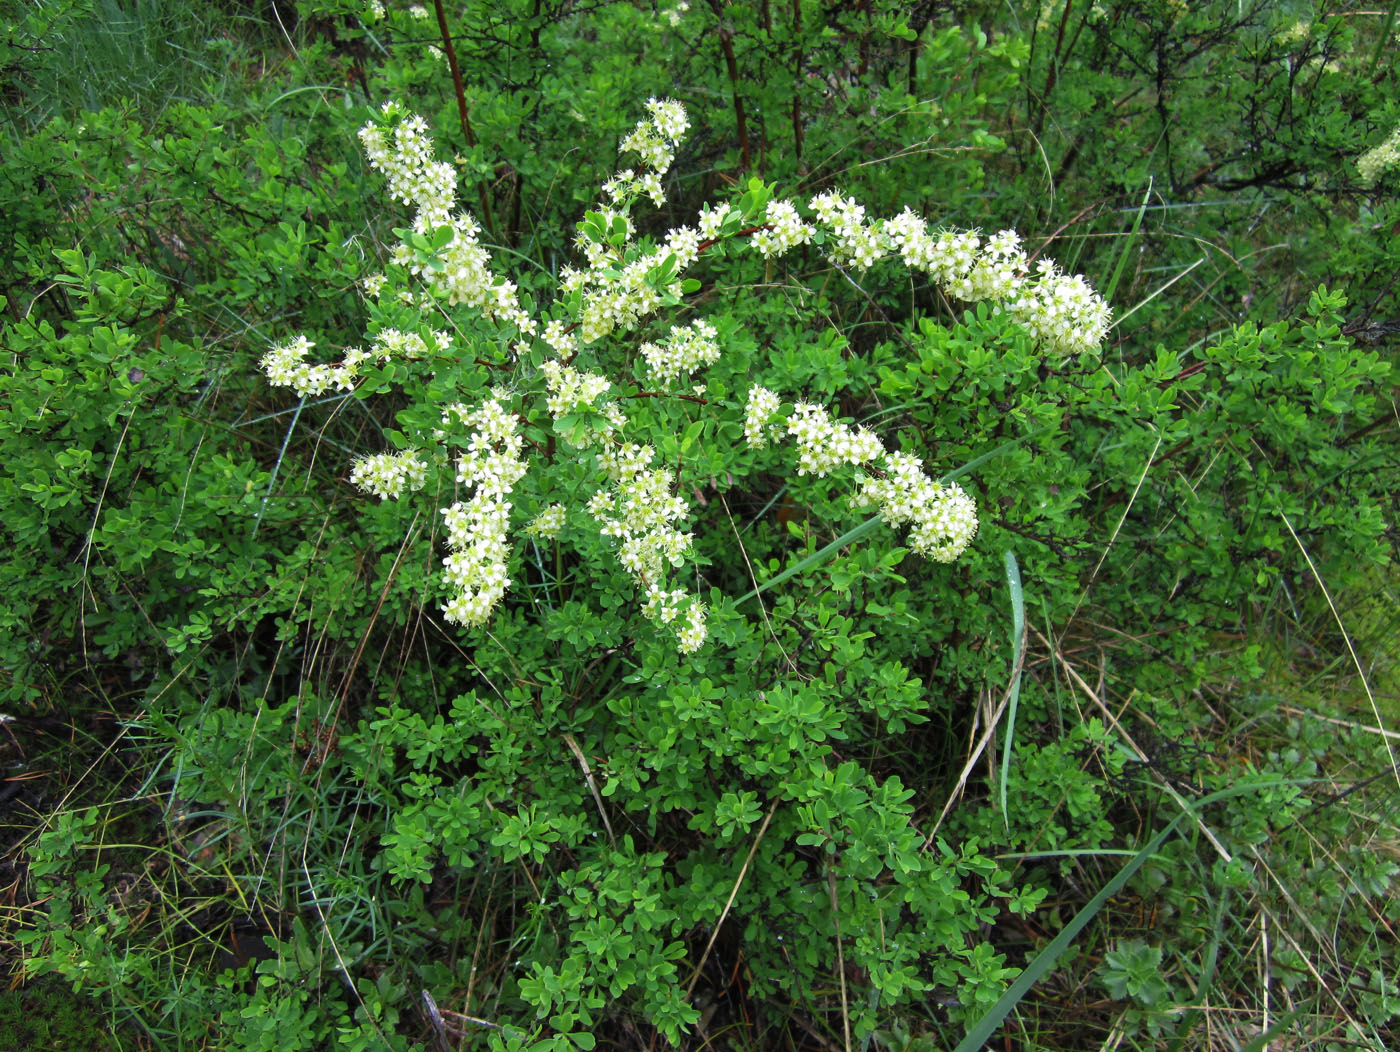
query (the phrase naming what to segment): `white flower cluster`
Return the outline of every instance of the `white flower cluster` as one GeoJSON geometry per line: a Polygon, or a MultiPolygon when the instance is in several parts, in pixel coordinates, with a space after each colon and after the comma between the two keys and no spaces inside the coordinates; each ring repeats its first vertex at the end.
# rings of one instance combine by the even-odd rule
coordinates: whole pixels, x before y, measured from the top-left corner
{"type": "Polygon", "coordinates": [[[828,227],[833,237],[833,256],[840,262],[861,271],[866,270],[887,254],[887,247],[878,227],[865,224],[865,208],[854,200],[833,192],[815,195],[809,203],[820,223],[828,227]]]}
{"type": "MultiPolygon", "coordinates": [[[[455,202],[455,174],[450,164],[434,160],[433,145],[426,120],[418,115],[406,114],[388,130],[373,121],[361,128],[358,135],[371,166],[385,175],[389,197],[416,208],[425,231],[449,222],[455,202]]],[[[383,106],[384,117],[391,120],[400,115],[400,108],[392,101],[383,106]]]]}
{"type": "Polygon", "coordinates": [[[603,186],[607,199],[593,210],[602,222],[601,236],[594,225],[582,224],[575,244],[588,262],[585,270],[565,267],[559,284],[563,293],[582,292],[582,304],[577,317],[577,341],[582,345],[592,344],[616,331],[630,331],[661,306],[665,298],[678,299],[680,294],[679,274],[693,263],[700,251],[701,233],[684,226],[671,230],[657,249],[627,258],[636,231],[627,209],[638,194],[643,192],[659,205],[665,201],[660,180],[673,162],[676,148],[690,124],[683,105],[673,100],[651,98],[646,105],[650,116],[639,123],[620,146],[623,152],[637,153],[649,171],[621,170],[603,186]],[[672,277],[664,289],[657,289],[655,273],[669,264],[673,263],[672,277]],[[621,244],[613,243],[620,232],[621,244]]]}
{"type": "Polygon", "coordinates": [[[1097,351],[1107,334],[1112,311],[1081,275],[1065,275],[1050,259],[1037,262],[1035,280],[1022,283],[1017,296],[1002,305],[1013,318],[1027,329],[1035,340],[1054,352],[1066,355],[1097,351]]]}
{"type": "Polygon", "coordinates": [[[490,271],[490,255],[480,243],[481,228],[471,216],[459,212],[449,223],[453,231],[452,240],[439,251],[433,265],[424,265],[411,245],[401,244],[395,248],[392,260],[423,280],[426,285],[450,305],[463,305],[481,312],[485,317],[513,325],[523,333],[531,334],[537,330],[537,322],[521,308],[517,297],[518,288],[513,282],[493,275],[490,271]]]}
{"type": "Polygon", "coordinates": [[[779,409],[781,402],[779,397],[775,392],[755,384],[749,393],[746,405],[745,436],[749,443],[756,448],[766,447],[770,438],[781,433],[780,427],[770,423],[772,417],[779,409]]]}
{"type": "MultiPolygon", "coordinates": [[[[1066,278],[1049,262],[1027,277],[1029,265],[1016,234],[934,233],[911,211],[884,222],[870,220],[862,204],[836,193],[819,194],[809,202],[816,219],[805,221],[793,201],[771,201],[762,217],[722,204],[702,211],[695,227],[679,226],[654,247],[637,247],[629,209],[642,195],[663,204],[662,181],[689,123],[684,108],[673,100],[650,99],[647,116],[620,146],[641,160],[605,183],[603,200],[581,226],[578,246],[587,266],[563,269],[554,317],[542,326],[522,309],[516,285],[493,274],[479,224],[457,206],[454,167],[436,160],[424,121],[392,104],[359,134],[372,166],[385,173],[391,197],[414,207],[413,235],[394,251],[393,261],[422,280],[407,303],[464,305],[513,330],[504,338],[520,354],[551,351],[539,368],[549,414],[572,419],[556,430],[575,446],[603,445],[597,461],[609,481],[587,504],[603,535],[616,541],[618,561],[644,592],[643,614],[675,631],[682,653],[695,652],[707,639],[705,605],[670,580],[692,551],[693,537],[679,527],[689,512],[673,471],[654,466],[655,448],[621,441],[627,418],[606,377],[568,364],[588,345],[618,331],[630,331],[665,304],[680,300],[680,277],[711,241],[741,233],[762,257],[771,259],[819,237],[836,260],[861,271],[895,253],[962,300],[994,300],[1056,350],[1095,347],[1108,328],[1108,309],[1081,278],[1066,278]]],[[[756,448],[785,433],[798,445],[798,473],[823,476],[839,468],[865,466],[870,474],[855,501],[876,506],[892,526],[910,525],[910,545],[933,559],[951,560],[967,547],[978,529],[974,504],[959,487],[932,483],[915,457],[887,453],[872,430],[842,424],[820,405],[800,401],[784,419],[778,394],[755,385],[749,393],[744,434],[756,448]]],[[[469,497],[443,509],[448,545],[444,577],[453,593],[442,609],[448,621],[472,627],[486,622],[507,591],[511,491],[525,472],[524,440],[507,392],[498,388],[477,408],[453,403],[443,411],[444,428],[469,436],[455,467],[469,497]]],[[[308,365],[311,343],[303,335],[268,353],[262,364],[272,382],[292,386],[302,395],[352,388],[361,367],[371,358],[424,358],[450,349],[450,334],[384,329],[367,351],[351,347],[338,365],[308,365]]],[[[720,358],[719,332],[709,321],[697,320],[639,348],[651,374],[664,384],[688,378],[720,358]]],[[[352,482],[385,500],[425,485],[428,464],[415,452],[361,457],[351,469],[352,482]]],[[[566,522],[564,505],[546,506],[524,529],[532,538],[558,538],[566,522]]],[[[367,294],[378,297],[387,283],[383,275],[363,279],[367,294]]]]}
{"type": "Polygon", "coordinates": [[[685,0],[680,0],[672,7],[660,12],[660,16],[671,29],[679,26],[689,9],[689,3],[685,0]]]}
{"type": "Polygon", "coordinates": [[[703,319],[692,322],[689,327],[673,326],[668,339],[660,343],[644,343],[639,349],[653,375],[663,381],[675,380],[683,374],[688,377],[696,371],[717,362],[721,352],[717,339],[718,333],[713,325],[703,319]]]}
{"type": "Polygon", "coordinates": [[[491,398],[474,411],[455,413],[475,429],[458,461],[457,480],[476,489],[470,499],[443,509],[449,552],[444,562],[446,581],[456,592],[442,608],[446,620],[471,627],[485,623],[511,583],[506,573],[509,553],[508,532],[512,489],[527,469],[522,457],[523,439],[517,430],[517,419],[498,398],[491,398]]]}
{"type": "Polygon", "coordinates": [[[858,466],[874,460],[883,453],[883,447],[876,435],[866,427],[855,430],[833,419],[824,408],[813,403],[800,402],[795,404],[787,425],[788,434],[795,440],[799,450],[798,475],[814,474],[821,476],[842,465],[858,466]]]}
{"type": "Polygon", "coordinates": [[[1367,187],[1371,186],[1388,170],[1400,164],[1400,127],[1397,127],[1387,140],[1359,156],[1356,163],[1362,184],[1367,187]]]}
{"type": "Polygon", "coordinates": [[[645,172],[639,175],[629,168],[618,172],[603,185],[604,194],[615,204],[624,204],[640,194],[647,195],[658,208],[665,203],[665,194],[658,174],[654,171],[645,172]]]}
{"type": "Polygon", "coordinates": [[[541,370],[545,377],[548,392],[547,407],[551,415],[556,418],[574,411],[593,407],[597,399],[608,391],[611,385],[607,379],[598,374],[583,372],[554,360],[549,360],[543,363],[541,370]]]}
{"type": "Polygon", "coordinates": [[[684,654],[693,653],[703,646],[708,634],[704,604],[697,598],[690,596],[682,590],[668,590],[652,587],[647,589],[647,600],[643,607],[643,614],[652,620],[666,625],[676,625],[677,643],[678,650],[684,654]]]}
{"type": "MultiPolygon", "coordinates": [[[[912,524],[908,542],[913,550],[936,561],[951,562],[964,552],[976,535],[978,524],[975,502],[957,485],[937,483],[922,473],[922,461],[906,453],[887,453],[876,434],[864,428],[855,430],[835,420],[822,407],[809,403],[796,403],[785,428],[799,446],[799,475],[811,473],[822,476],[838,467],[879,464],[884,473],[867,476],[852,503],[856,506],[877,505],[884,520],[893,527],[912,524]]],[[[766,446],[774,427],[770,421],[781,405],[778,394],[756,385],[749,392],[745,430],[749,443],[758,448],[766,446]]]]}
{"type": "Polygon", "coordinates": [[[654,447],[633,443],[624,443],[619,445],[609,447],[598,454],[598,463],[610,480],[615,483],[633,478],[648,468],[655,456],[654,447]]]}
{"type": "Polygon", "coordinates": [[[427,465],[414,450],[394,454],[384,453],[366,456],[357,459],[352,466],[350,477],[351,483],[382,500],[392,499],[397,500],[406,488],[417,491],[425,484],[427,465]]]}
{"type": "Polygon", "coordinates": [[[921,459],[910,455],[896,452],[886,454],[883,461],[884,477],[868,477],[863,480],[862,490],[851,499],[854,506],[878,505],[883,520],[895,528],[912,522],[909,538],[910,547],[918,553],[939,562],[951,562],[964,552],[976,535],[978,520],[974,501],[956,484],[941,484],[930,479],[923,473],[921,459]]]}
{"type": "Polygon", "coordinates": [[[1282,25],[1275,31],[1274,40],[1285,46],[1289,46],[1304,42],[1311,37],[1313,29],[1311,21],[1304,19],[1299,19],[1289,23],[1282,25]]]}
{"type": "Polygon", "coordinates": [[[667,172],[674,160],[676,147],[689,128],[688,116],[682,104],[674,100],[650,98],[645,106],[651,116],[639,122],[621,145],[621,151],[634,153],[659,176],[667,172]]]}
{"type": "MultiPolygon", "coordinates": [[[[410,359],[424,358],[430,353],[428,345],[419,333],[405,332],[392,328],[384,328],[375,336],[371,348],[374,357],[381,362],[395,357],[410,359]]],[[[434,330],[432,334],[436,350],[444,351],[451,346],[452,338],[447,332],[434,330]]]]}
{"type": "Polygon", "coordinates": [[[952,273],[946,287],[954,297],[969,302],[979,302],[983,300],[1003,300],[1011,298],[1021,287],[1021,278],[1026,266],[1026,258],[1020,247],[1020,237],[1012,230],[1004,230],[985,239],[980,252],[971,266],[964,271],[952,273]]]}
{"type": "Polygon", "coordinates": [[[712,239],[717,237],[723,224],[734,211],[726,201],[713,205],[708,203],[703,206],[698,220],[699,234],[705,239],[712,239]]]}
{"type": "MultiPolygon", "coordinates": [[[[608,238],[596,239],[581,228],[574,240],[574,245],[585,257],[590,268],[597,268],[608,265],[617,257],[618,249],[608,238]]],[[[625,243],[630,243],[635,234],[635,226],[626,207],[627,201],[615,202],[613,206],[598,205],[596,212],[609,236],[615,227],[620,221],[625,243]]],[[[617,181],[623,175],[632,176],[630,172],[620,174],[603,187],[621,195],[617,181]]]]}
{"type": "Polygon", "coordinates": [[[814,232],[813,228],[801,220],[797,208],[790,201],[776,200],[767,205],[767,228],[759,231],[752,238],[751,245],[766,259],[781,255],[798,246],[810,242],[814,232]]]}
{"type": "MultiPolygon", "coordinates": [[[[1033,272],[1016,232],[1007,230],[985,237],[969,231],[930,232],[926,222],[908,209],[889,221],[868,221],[865,208],[853,199],[831,191],[814,196],[808,204],[825,233],[835,262],[862,271],[893,252],[910,268],[924,272],[953,297],[967,302],[992,301],[1027,328],[1038,342],[1056,355],[1097,351],[1108,333],[1112,310],[1081,276],[1066,276],[1052,261],[1037,262],[1033,272]]],[[[767,259],[811,240],[812,234],[790,203],[778,201],[768,207],[769,228],[755,235],[750,244],[767,259]]],[[[702,214],[701,232],[707,236],[718,230],[725,214],[722,208],[702,214]]],[[[1400,150],[1399,129],[1392,150],[1400,150]]]]}
{"type": "Polygon", "coordinates": [[[1050,260],[1037,263],[1034,279],[1027,276],[1029,264],[1017,234],[1009,229],[984,239],[974,232],[946,231],[933,236],[922,219],[906,209],[901,215],[882,224],[883,232],[910,268],[924,271],[954,297],[970,302],[994,300],[1053,353],[1066,354],[1097,350],[1106,336],[1111,318],[1111,310],[1081,276],[1065,276],[1050,260]]]}
{"type": "Polygon", "coordinates": [[[543,340],[555,353],[561,362],[568,362],[578,350],[577,340],[571,331],[572,327],[565,321],[556,319],[548,322],[542,335],[543,340]]]}
{"type": "MultiPolygon", "coordinates": [[[[305,360],[315,344],[302,335],[275,347],[261,359],[260,366],[273,386],[289,386],[300,397],[316,397],[330,390],[349,391],[353,389],[362,365],[371,359],[383,362],[395,357],[406,358],[420,358],[429,355],[428,344],[417,334],[386,328],[376,335],[368,351],[355,347],[344,349],[341,362],[333,365],[311,364],[305,360]]],[[[445,350],[452,340],[446,333],[434,332],[434,342],[439,350],[445,350]]]]}
{"type": "Polygon", "coordinates": [[[562,276],[563,291],[583,290],[583,304],[580,312],[578,333],[581,343],[586,345],[604,338],[616,330],[629,331],[662,306],[662,291],[653,287],[646,278],[657,268],[663,266],[669,257],[675,256],[677,278],[664,291],[678,299],[680,294],[679,274],[695,261],[699,251],[700,237],[692,228],[682,227],[671,230],[659,249],[639,256],[617,271],[610,268],[608,256],[600,253],[598,262],[590,262],[590,269],[582,272],[567,267],[562,276]]]}
{"type": "Polygon", "coordinates": [[[440,251],[433,267],[424,266],[413,247],[403,243],[395,249],[392,260],[423,279],[432,290],[453,305],[465,305],[527,333],[534,333],[537,324],[519,305],[516,284],[490,274],[490,256],[480,244],[480,227],[469,214],[454,211],[456,203],[455,172],[450,164],[434,160],[432,141],[428,136],[426,121],[418,115],[404,114],[396,103],[390,102],[383,107],[383,115],[391,124],[389,131],[374,121],[364,126],[358,133],[372,167],[385,175],[391,197],[418,208],[412,229],[419,234],[431,234],[443,226],[452,228],[452,240],[440,251]]]}
{"type": "Polygon", "coordinates": [[[367,356],[359,348],[346,348],[344,361],[338,365],[311,365],[305,359],[315,345],[302,334],[289,341],[273,347],[260,361],[260,367],[267,376],[270,383],[276,386],[290,386],[299,397],[314,397],[333,389],[352,391],[360,362],[367,356]]]}
{"type": "Polygon", "coordinates": [[[675,480],[670,470],[649,468],[656,451],[649,445],[626,444],[610,448],[599,455],[599,465],[613,482],[614,488],[599,490],[589,502],[588,510],[599,524],[602,535],[619,539],[619,562],[647,593],[643,612],[649,619],[676,627],[679,648],[684,654],[693,652],[703,645],[707,633],[703,603],[681,590],[669,590],[662,586],[668,567],[681,567],[691,547],[692,534],[679,531],[674,524],[690,511],[686,502],[672,492],[675,480]]]}
{"type": "Polygon", "coordinates": [[[525,527],[525,531],[528,535],[544,539],[554,539],[559,536],[566,522],[566,510],[563,504],[553,504],[544,509],[525,527]]]}

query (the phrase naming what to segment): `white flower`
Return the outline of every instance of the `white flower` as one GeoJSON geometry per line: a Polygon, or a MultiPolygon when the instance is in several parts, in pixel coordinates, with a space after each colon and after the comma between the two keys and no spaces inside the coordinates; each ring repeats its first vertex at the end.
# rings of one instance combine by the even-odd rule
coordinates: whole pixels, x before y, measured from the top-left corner
{"type": "Polygon", "coordinates": [[[814,229],[802,221],[796,207],[789,201],[777,200],[769,203],[767,210],[768,229],[758,231],[749,243],[765,258],[780,256],[795,247],[810,242],[814,229]]]}
{"type": "Polygon", "coordinates": [[[566,510],[563,504],[553,504],[537,515],[525,528],[525,532],[532,536],[551,539],[559,537],[566,520],[566,510]]]}
{"type": "Polygon", "coordinates": [[[588,510],[599,525],[602,535],[618,539],[618,561],[646,592],[643,615],[661,624],[677,624],[678,648],[685,654],[700,648],[706,637],[703,604],[683,591],[667,589],[661,586],[669,568],[681,567],[691,549],[693,535],[676,529],[675,523],[688,515],[688,503],[671,492],[676,481],[671,471],[648,469],[656,453],[651,446],[628,444],[607,449],[598,455],[599,464],[614,483],[614,489],[597,491],[588,503],[588,510]]]}
{"type": "Polygon", "coordinates": [[[646,343],[641,346],[640,352],[652,373],[662,382],[674,380],[683,375],[689,376],[699,369],[713,364],[719,359],[721,351],[717,341],[717,329],[704,319],[695,321],[688,327],[671,326],[669,338],[661,343],[646,343]]]}
{"type": "Polygon", "coordinates": [[[433,160],[433,149],[426,122],[421,116],[407,115],[391,127],[389,138],[379,123],[371,122],[360,129],[359,136],[372,167],[386,175],[390,198],[417,207],[425,220],[425,230],[448,222],[455,200],[455,174],[450,164],[433,160]]]}
{"type": "Polygon", "coordinates": [[[1008,312],[1040,342],[1053,352],[1064,355],[1097,351],[1108,333],[1112,311],[1081,276],[1065,276],[1049,260],[1037,265],[1037,279],[1024,284],[1018,296],[1005,305],[1008,312]]]}
{"type": "Polygon", "coordinates": [[[771,433],[778,433],[778,429],[770,424],[771,418],[780,408],[780,399],[776,393],[761,386],[755,385],[749,390],[746,407],[745,436],[750,445],[760,449],[767,445],[771,433]]]}
{"type": "Polygon", "coordinates": [[[621,144],[621,151],[637,154],[658,176],[666,173],[674,159],[676,147],[690,125],[684,107],[675,100],[650,98],[646,104],[650,117],[639,122],[621,144]]]}
{"type": "Polygon", "coordinates": [[[1359,156],[1356,163],[1362,186],[1370,187],[1388,170],[1400,164],[1400,126],[1398,126],[1388,139],[1359,156]]]}
{"type": "Polygon", "coordinates": [[[941,562],[951,562],[964,552],[975,536],[978,528],[975,503],[958,485],[933,482],[922,471],[922,463],[918,458],[902,453],[889,453],[883,459],[884,477],[870,477],[864,480],[860,492],[851,499],[855,506],[877,505],[884,520],[893,527],[912,524],[909,536],[910,547],[917,553],[941,562]]]}
{"type": "Polygon", "coordinates": [[[689,9],[689,5],[685,0],[681,0],[671,8],[661,12],[661,17],[669,27],[674,28],[680,25],[683,19],[685,14],[689,9]]]}
{"type": "Polygon", "coordinates": [[[862,271],[867,269],[888,252],[887,244],[878,227],[865,225],[865,208],[854,200],[832,191],[814,196],[808,204],[816,213],[820,223],[829,228],[832,237],[829,241],[831,252],[837,261],[862,271]]]}
{"type": "Polygon", "coordinates": [[[450,164],[436,160],[423,117],[405,113],[391,101],[382,108],[387,127],[371,121],[358,134],[372,167],[386,175],[390,197],[417,207],[412,229],[418,234],[432,234],[445,227],[452,231],[449,241],[437,254],[433,267],[425,267],[414,249],[403,243],[393,252],[393,261],[423,279],[427,286],[450,305],[465,305],[529,334],[537,325],[520,306],[515,285],[490,273],[490,256],[479,243],[480,227],[470,215],[455,211],[455,172],[450,164]]]}
{"type": "Polygon", "coordinates": [[[860,465],[873,460],[884,451],[876,434],[864,428],[854,431],[846,425],[836,421],[819,405],[798,402],[789,418],[787,429],[799,447],[798,475],[813,474],[824,476],[839,465],[860,465]]]}
{"type": "Polygon", "coordinates": [[[722,226],[732,211],[726,202],[722,202],[717,205],[712,206],[708,204],[703,207],[699,220],[699,232],[704,239],[712,239],[717,237],[722,226]]]}
{"type": "Polygon", "coordinates": [[[260,366],[271,384],[278,386],[290,386],[299,397],[316,397],[330,390],[349,391],[353,390],[360,365],[371,356],[360,348],[347,348],[339,365],[312,365],[305,360],[314,344],[302,334],[285,343],[275,346],[261,359],[260,366]]]}
{"type": "Polygon", "coordinates": [[[511,507],[509,497],[514,484],[525,473],[526,465],[520,457],[523,441],[517,433],[517,419],[500,398],[492,397],[473,410],[457,403],[444,412],[444,422],[453,417],[475,429],[468,438],[467,448],[458,461],[458,481],[476,488],[470,499],[443,509],[450,553],[444,560],[445,581],[456,593],[442,608],[446,620],[472,627],[486,622],[511,584],[506,572],[510,548],[507,534],[511,507]]]}
{"type": "Polygon", "coordinates": [[[548,393],[546,402],[549,412],[556,418],[579,409],[593,407],[596,400],[610,388],[610,382],[600,375],[579,371],[558,361],[551,360],[544,363],[541,370],[545,377],[548,393]]]}
{"type": "Polygon", "coordinates": [[[398,499],[406,488],[417,491],[425,484],[427,465],[414,450],[395,454],[383,453],[358,458],[352,466],[350,477],[351,483],[382,500],[398,499]]]}

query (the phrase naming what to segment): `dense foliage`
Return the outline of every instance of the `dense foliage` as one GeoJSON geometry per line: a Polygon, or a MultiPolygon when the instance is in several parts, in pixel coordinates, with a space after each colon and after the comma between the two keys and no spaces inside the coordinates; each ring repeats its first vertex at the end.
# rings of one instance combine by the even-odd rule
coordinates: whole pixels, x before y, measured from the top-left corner
{"type": "Polygon", "coordinates": [[[1002,7],[868,2],[383,4],[344,0],[197,5],[58,0],[3,6],[0,324],[4,527],[0,801],[9,803],[0,935],[19,983],[70,983],[119,1047],[213,1049],[932,1048],[1241,1047],[1286,1036],[1297,1049],[1395,1046],[1397,772],[1383,691],[1394,690],[1395,296],[1400,107],[1394,15],[1309,4],[1133,2],[1002,7]]]}

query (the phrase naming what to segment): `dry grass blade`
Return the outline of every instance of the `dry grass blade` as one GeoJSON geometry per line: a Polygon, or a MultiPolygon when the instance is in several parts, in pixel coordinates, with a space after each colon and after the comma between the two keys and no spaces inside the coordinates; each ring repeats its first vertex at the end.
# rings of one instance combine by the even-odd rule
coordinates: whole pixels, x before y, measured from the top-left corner
{"type": "Polygon", "coordinates": [[[962,796],[971,772],[993,738],[1002,716],[1010,703],[1012,695],[1012,685],[1018,682],[1024,657],[1023,647],[1017,667],[1013,668],[1008,687],[994,710],[986,728],[974,747],[960,773],[955,786],[923,844],[923,851],[929,849],[938,830],[952,808],[962,796]]]}
{"type": "Polygon", "coordinates": [[[611,845],[616,848],[616,839],[594,777],[585,755],[572,734],[564,733],[563,738],[577,760],[596,804],[611,845]]]}
{"type": "MultiPolygon", "coordinates": [[[[1317,582],[1341,633],[1376,720],[1377,728],[1383,728],[1384,722],[1360,660],[1353,645],[1350,633],[1346,631],[1329,589],[1298,536],[1288,516],[1280,509],[1279,514],[1317,582]]],[[[1382,730],[1382,739],[1385,745],[1391,769],[1398,788],[1400,788],[1400,771],[1389,735],[1382,730]]]]}
{"type": "Polygon", "coordinates": [[[1090,686],[1057,648],[1039,631],[1035,630],[1037,636],[1051,652],[1072,681],[1087,698],[1095,704],[1110,725],[1141,762],[1152,772],[1162,787],[1182,809],[1193,814],[1198,827],[1223,861],[1229,863],[1233,856],[1200,816],[1172,785],[1156,771],[1145,751],[1140,748],[1095,690],[1090,686]]]}

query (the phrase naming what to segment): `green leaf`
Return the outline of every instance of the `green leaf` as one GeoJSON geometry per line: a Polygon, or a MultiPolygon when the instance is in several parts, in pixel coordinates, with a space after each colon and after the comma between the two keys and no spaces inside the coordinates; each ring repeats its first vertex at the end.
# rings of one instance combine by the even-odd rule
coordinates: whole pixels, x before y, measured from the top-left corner
{"type": "Polygon", "coordinates": [[[1025,621],[1024,602],[1019,567],[1013,551],[1008,548],[1004,553],[1005,570],[1012,611],[1013,672],[1007,712],[1000,784],[1000,804],[1004,826],[1009,832],[1010,822],[1007,800],[1007,786],[1011,764],[1025,640],[1025,621]]]}

